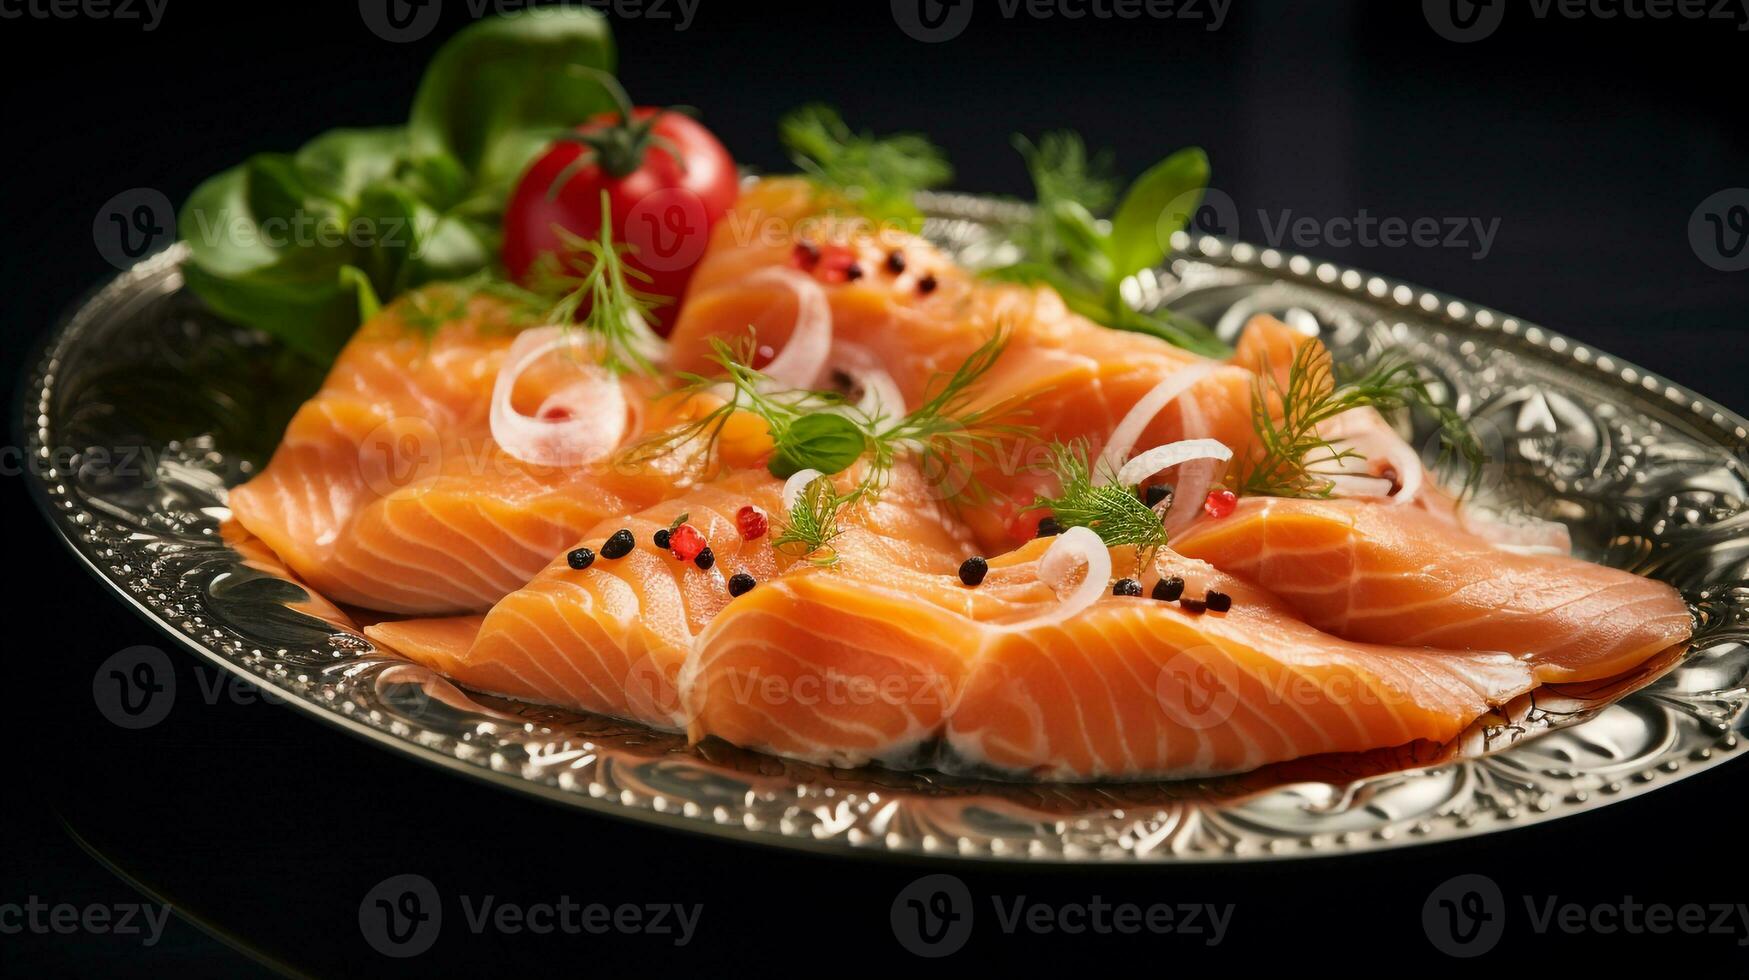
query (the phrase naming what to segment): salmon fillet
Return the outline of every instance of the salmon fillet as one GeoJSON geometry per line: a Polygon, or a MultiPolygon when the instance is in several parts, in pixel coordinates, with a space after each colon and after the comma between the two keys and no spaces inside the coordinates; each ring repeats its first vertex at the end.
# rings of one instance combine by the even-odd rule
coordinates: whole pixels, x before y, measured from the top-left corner
{"type": "MultiPolygon", "coordinates": [[[[493,325],[496,307],[476,301],[468,315],[427,335],[404,324],[395,307],[362,328],[339,357],[322,388],[294,417],[271,461],[257,477],[231,491],[228,502],[237,521],[271,548],[302,578],[331,600],[390,613],[426,614],[482,610],[523,584],[584,531],[606,517],[641,508],[675,492],[673,475],[656,470],[619,471],[609,467],[548,468],[526,464],[504,453],[491,438],[488,414],[494,380],[513,336],[493,325]]],[[[558,371],[530,372],[517,396],[529,411],[567,379],[558,371]]]]}
{"type": "MultiPolygon", "coordinates": [[[[1176,574],[1197,589],[1218,588],[1233,597],[1231,612],[1194,614],[1176,603],[1111,595],[1060,625],[1005,628],[1054,606],[1056,596],[1037,580],[1036,561],[1046,544],[1038,541],[996,562],[982,587],[968,590],[953,577],[886,570],[797,572],[734,603],[701,635],[680,683],[692,733],[826,764],[857,765],[873,760],[915,764],[938,739],[949,755],[941,764],[1060,779],[1175,777],[1235,772],[1303,755],[1450,739],[1488,710],[1535,686],[1530,666],[1507,654],[1408,649],[1352,643],[1302,624],[1281,602],[1204,564],[1161,553],[1146,580],[1176,574]]],[[[1134,551],[1116,549],[1116,567],[1134,565],[1134,551]]]]}
{"type": "MultiPolygon", "coordinates": [[[[413,621],[366,628],[368,637],[477,690],[620,717],[675,730],[686,727],[676,694],[677,675],[697,636],[732,602],[725,580],[739,571],[752,575],[763,591],[798,563],[797,557],[774,548],[772,533],[747,542],[736,529],[736,511],[748,504],[781,515],[781,482],[760,471],[745,471],[634,514],[601,523],[580,541],[600,555],[602,542],[621,527],[631,530],[638,545],[620,560],[598,557],[586,571],[573,570],[562,556],[480,618],[413,621]],[[653,536],[683,514],[706,536],[716,561],[708,572],[654,547],[653,536]]],[[[944,571],[958,565],[971,546],[908,469],[900,468],[876,504],[850,509],[837,548],[848,564],[944,571]]]]}
{"type": "Polygon", "coordinates": [[[1458,649],[1506,650],[1532,659],[1540,681],[1584,681],[1614,676],[1689,638],[1693,619],[1679,594],[1672,587],[1627,572],[1560,555],[1529,555],[1500,550],[1422,508],[1359,501],[1245,498],[1230,517],[1203,521],[1174,541],[1174,548],[1275,593],[1314,626],[1348,639],[1458,649]]]}

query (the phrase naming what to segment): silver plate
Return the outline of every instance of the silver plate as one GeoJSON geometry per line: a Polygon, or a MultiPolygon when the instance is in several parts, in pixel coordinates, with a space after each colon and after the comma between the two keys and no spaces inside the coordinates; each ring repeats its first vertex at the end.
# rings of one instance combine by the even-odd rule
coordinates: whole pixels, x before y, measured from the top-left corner
{"type": "MultiPolygon", "coordinates": [[[[879,769],[829,770],[709,743],[699,747],[636,726],[472,695],[307,612],[306,591],[243,557],[220,538],[227,487],[247,478],[314,377],[296,375],[261,337],[216,321],[181,291],[179,248],[142,262],[93,295],[53,334],[27,383],[23,423],[37,496],[76,555],[168,634],[217,666],[282,694],[290,705],[396,751],[570,805],[675,827],[788,846],[1009,860],[1140,862],[1239,860],[1339,854],[1470,836],[1565,816],[1650,790],[1738,755],[1749,695],[1749,521],[1745,464],[1749,422],[1683,388],[1547,330],[1452,298],[1316,260],[1211,238],[1181,239],[1169,267],[1136,283],[1139,301],[1173,306],[1232,332],[1250,313],[1268,311],[1320,331],[1342,357],[1401,347],[1426,364],[1455,408],[1480,424],[1495,453],[1482,498],[1569,523],[1580,555],[1666,580],[1685,591],[1700,621],[1693,649],[1610,687],[1546,689],[1438,752],[1395,751],[1308,760],[1218,780],[1100,786],[994,782],[879,769]]],[[[928,234],[962,255],[988,248],[1006,206],[970,197],[932,196],[928,234]]]]}

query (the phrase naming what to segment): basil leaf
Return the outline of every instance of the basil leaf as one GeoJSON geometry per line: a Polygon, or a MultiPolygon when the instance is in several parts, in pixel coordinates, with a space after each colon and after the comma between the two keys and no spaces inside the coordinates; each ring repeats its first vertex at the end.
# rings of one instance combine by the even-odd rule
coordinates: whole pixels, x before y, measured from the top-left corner
{"type": "Polygon", "coordinates": [[[1171,233],[1181,229],[1196,212],[1210,175],[1208,158],[1201,149],[1192,147],[1176,152],[1148,170],[1129,187],[1112,218],[1109,251],[1116,280],[1155,266],[1165,258],[1171,233]]]}
{"type": "Polygon", "coordinates": [[[845,471],[858,460],[867,447],[865,436],[855,423],[841,415],[824,412],[804,416],[787,426],[776,441],[776,450],[768,465],[768,470],[776,477],[787,478],[802,470],[812,468],[829,475],[845,471]]]}
{"type": "Polygon", "coordinates": [[[605,17],[586,7],[536,8],[480,21],[463,30],[444,45],[428,67],[414,100],[409,126],[412,158],[419,163],[435,157],[453,159],[471,176],[475,190],[507,191],[535,156],[561,131],[614,106],[611,98],[599,83],[568,70],[577,65],[612,72],[616,55],[605,17]]]}

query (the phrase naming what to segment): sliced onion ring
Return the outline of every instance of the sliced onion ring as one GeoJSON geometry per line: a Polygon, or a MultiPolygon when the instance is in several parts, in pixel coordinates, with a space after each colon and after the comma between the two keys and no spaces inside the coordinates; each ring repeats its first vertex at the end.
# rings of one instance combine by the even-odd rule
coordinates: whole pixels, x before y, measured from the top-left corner
{"type": "Polygon", "coordinates": [[[559,325],[524,330],[514,341],[495,380],[489,415],[491,436],[506,453],[522,462],[546,466],[576,466],[598,461],[618,445],[627,428],[627,400],[618,378],[595,363],[580,365],[583,377],[553,393],[542,403],[536,416],[523,415],[513,407],[513,395],[519,378],[540,359],[562,348],[582,349],[581,337],[559,325]],[[564,413],[563,418],[545,418],[558,410],[564,413]]]}
{"type": "Polygon", "coordinates": [[[1396,484],[1387,478],[1343,473],[1325,477],[1329,482],[1332,496],[1351,498],[1389,498],[1396,484]]]}
{"type": "MultiPolygon", "coordinates": [[[[1396,493],[1385,492],[1394,506],[1412,503],[1417,499],[1425,478],[1425,468],[1418,453],[1404,441],[1376,409],[1363,407],[1350,410],[1334,417],[1321,427],[1319,436],[1332,442],[1341,441],[1365,458],[1347,459],[1339,469],[1344,475],[1368,479],[1385,479],[1371,469],[1381,459],[1396,473],[1396,493]]],[[[1368,491],[1353,495],[1378,496],[1368,491]]]]}
{"type": "Polygon", "coordinates": [[[773,283],[785,286],[793,292],[797,301],[797,312],[794,327],[784,347],[761,371],[777,386],[788,389],[813,389],[827,367],[833,344],[833,331],[831,311],[824,291],[814,279],[797,270],[784,267],[769,267],[749,276],[745,281],[750,284],[773,283]]]}
{"type": "Polygon", "coordinates": [[[810,468],[798,471],[789,477],[781,490],[781,498],[786,511],[792,510],[803,492],[809,484],[825,475],[819,470],[810,468]]]}
{"type": "MultiPolygon", "coordinates": [[[[1169,404],[1203,379],[1213,374],[1219,365],[1214,362],[1204,362],[1181,369],[1170,374],[1139,399],[1113,430],[1102,456],[1106,465],[1096,469],[1108,471],[1123,466],[1134,446],[1153,419],[1169,404]]],[[[1184,436],[1193,437],[1201,434],[1188,431],[1192,426],[1186,423],[1184,436]]],[[[1094,481],[1099,482],[1100,478],[1096,473],[1094,481]]]]}
{"type": "Polygon", "coordinates": [[[1152,475],[1165,469],[1195,460],[1229,461],[1233,455],[1231,449],[1216,440],[1206,438],[1182,440],[1156,447],[1140,454],[1123,465],[1115,477],[1121,486],[1136,486],[1152,475]]]}
{"type": "Polygon", "coordinates": [[[861,388],[861,395],[854,405],[845,407],[866,418],[880,420],[877,431],[884,431],[896,425],[906,413],[906,401],[897,383],[874,352],[862,345],[846,343],[836,343],[830,359],[831,366],[851,378],[855,386],[861,388]]]}
{"type": "Polygon", "coordinates": [[[1052,626],[1067,620],[1093,605],[1105,594],[1113,570],[1109,550],[1096,533],[1085,527],[1072,527],[1057,536],[1037,562],[1039,579],[1054,589],[1059,589],[1078,566],[1086,566],[1086,575],[1067,596],[1059,595],[1059,602],[1049,611],[1016,623],[999,624],[996,628],[1009,632],[1052,626]]]}

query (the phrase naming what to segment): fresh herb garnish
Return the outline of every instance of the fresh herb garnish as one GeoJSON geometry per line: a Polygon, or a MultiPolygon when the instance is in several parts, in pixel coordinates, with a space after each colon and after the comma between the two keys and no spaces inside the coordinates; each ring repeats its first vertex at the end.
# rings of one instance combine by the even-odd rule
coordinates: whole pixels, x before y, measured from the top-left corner
{"type": "Polygon", "coordinates": [[[1329,352],[1319,343],[1309,342],[1299,345],[1283,385],[1265,360],[1253,383],[1253,424],[1261,454],[1236,482],[1236,489],[1243,494],[1288,497],[1329,497],[1336,486],[1332,478],[1343,464],[1364,458],[1359,453],[1319,434],[1319,426],[1352,409],[1370,407],[1388,413],[1414,405],[1429,410],[1438,418],[1444,457],[1461,456],[1467,467],[1466,490],[1476,482],[1485,456],[1472,428],[1450,408],[1435,402],[1417,365],[1400,353],[1386,354],[1344,380],[1338,380],[1329,352]]]}
{"type": "MultiPolygon", "coordinates": [[[[807,419],[844,416],[824,413],[843,409],[843,397],[831,392],[799,390],[775,390],[768,376],[748,365],[750,357],[736,352],[724,340],[712,338],[710,360],[723,372],[718,378],[687,372],[680,374],[682,396],[695,397],[727,389],[722,403],[694,420],[652,435],[627,449],[621,459],[634,466],[686,450],[694,469],[707,470],[716,459],[718,443],[732,416],[738,412],[749,412],[764,421],[778,450],[770,467],[773,474],[784,478],[805,468],[825,469],[812,465],[813,454],[805,451],[811,442],[823,446],[834,439],[819,439],[822,423],[803,423],[807,419]],[[786,441],[786,437],[798,424],[803,427],[786,441]],[[785,454],[786,443],[795,449],[785,454]]],[[[863,449],[861,429],[848,421],[858,436],[855,454],[839,470],[853,464],[863,449]]]]}
{"type": "Polygon", "coordinates": [[[1128,278],[1165,260],[1170,236],[1186,227],[1201,201],[1209,176],[1208,159],[1201,149],[1184,149],[1157,163],[1126,189],[1108,223],[1099,218],[1115,197],[1107,156],[1089,157],[1079,135],[1059,131],[1044,135],[1036,146],[1020,137],[1015,140],[1035,185],[1037,201],[1029,219],[1010,231],[1009,239],[1020,253],[1017,260],[987,273],[1003,280],[1046,284],[1056,289],[1073,311],[1109,327],[1151,334],[1184,348],[1215,358],[1231,353],[1207,327],[1183,315],[1164,310],[1142,313],[1125,300],[1121,286],[1128,278]]]}
{"type": "Polygon", "coordinates": [[[852,131],[834,108],[820,104],[809,104],[787,113],[779,122],[780,139],[800,169],[825,193],[873,220],[891,222],[916,231],[922,219],[912,199],[916,192],[940,186],[952,179],[953,171],[940,149],[919,133],[902,133],[881,137],[852,131]]]}
{"type": "Polygon", "coordinates": [[[711,359],[722,371],[720,378],[683,373],[684,394],[699,394],[728,387],[722,404],[688,423],[653,436],[628,450],[624,458],[631,463],[645,462],[689,448],[695,454],[696,466],[707,469],[731,415],[744,410],[765,422],[774,446],[767,470],[782,479],[809,468],[831,475],[848,470],[866,455],[870,460],[854,496],[879,495],[900,457],[914,458],[926,472],[964,477],[964,494],[978,493],[970,475],[955,471],[970,458],[989,459],[999,439],[1024,433],[1024,428],[1001,420],[1019,414],[1008,401],[977,409],[971,388],[997,362],[1006,344],[1006,334],[999,331],[977,348],[956,370],[937,381],[921,405],[897,419],[862,413],[834,392],[774,389],[769,377],[752,368],[723,341],[714,339],[711,359]]]}
{"type": "Polygon", "coordinates": [[[423,284],[458,279],[496,268],[500,222],[509,191],[527,164],[565,128],[613,105],[598,81],[565,70],[572,65],[611,71],[615,52],[605,17],[583,7],[554,7],[483,20],[461,31],[437,53],[422,80],[405,126],[366,130],[336,130],[315,138],[295,153],[261,154],[204,182],[186,201],[178,217],[179,233],[192,252],[184,271],[188,287],[223,317],[273,335],[302,356],[319,363],[330,361],[373,309],[423,284]]]}
{"type": "Polygon", "coordinates": [[[813,480],[805,486],[784,517],[778,520],[772,543],[776,550],[820,566],[834,565],[840,560],[833,543],[842,533],[838,519],[840,509],[859,495],[857,491],[844,495],[839,494],[828,475],[813,480]]]}
{"type": "Polygon", "coordinates": [[[1059,494],[1054,497],[1038,497],[1034,503],[1035,508],[1048,508],[1061,528],[1085,527],[1095,532],[1107,546],[1134,546],[1143,562],[1150,561],[1153,553],[1167,544],[1168,538],[1161,513],[1149,507],[1138,497],[1137,488],[1111,482],[1095,483],[1086,444],[1079,441],[1066,445],[1055,442],[1051,448],[1053,466],[1059,481],[1059,494]]]}
{"type": "Polygon", "coordinates": [[[538,293],[563,292],[548,316],[549,322],[570,325],[582,315],[580,326],[598,339],[602,352],[602,365],[620,374],[628,371],[655,372],[653,354],[661,348],[661,341],[650,327],[650,311],[666,299],[636,290],[631,281],[648,282],[651,277],[623,260],[628,247],[613,239],[611,207],[607,190],[600,192],[601,227],[598,239],[583,238],[555,226],[565,258],[546,254],[535,274],[538,293]]]}
{"type": "Polygon", "coordinates": [[[1007,346],[1007,332],[999,330],[976,349],[958,368],[938,381],[921,404],[888,427],[879,419],[868,420],[875,433],[870,439],[871,464],[865,482],[877,490],[884,485],[898,456],[910,453],[924,472],[938,483],[963,483],[958,495],[979,499],[983,491],[969,472],[960,471],[971,459],[988,462],[1001,439],[1023,436],[1029,431],[1022,425],[1002,420],[1017,418],[1021,413],[1010,399],[982,408],[974,408],[973,386],[993,367],[1007,346]]]}

